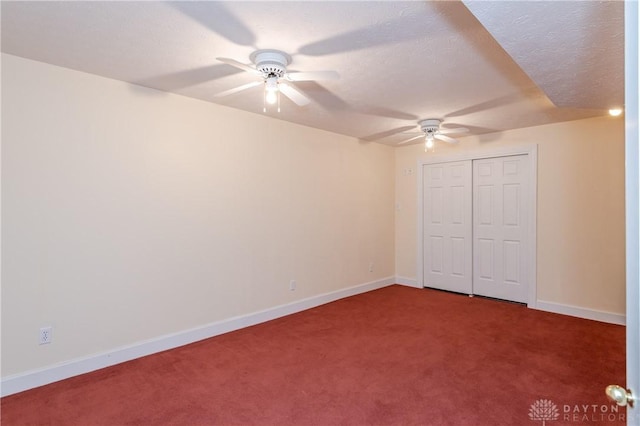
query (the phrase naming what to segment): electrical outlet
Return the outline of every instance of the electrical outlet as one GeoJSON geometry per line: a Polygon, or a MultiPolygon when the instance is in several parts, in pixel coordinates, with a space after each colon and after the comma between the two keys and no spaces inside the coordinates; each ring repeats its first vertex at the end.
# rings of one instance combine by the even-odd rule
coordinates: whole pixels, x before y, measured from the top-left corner
{"type": "Polygon", "coordinates": [[[369,272],[373,272],[374,270],[374,262],[370,262],[369,267],[369,272]]]}
{"type": "Polygon", "coordinates": [[[48,344],[52,342],[52,328],[53,327],[49,326],[48,327],[44,327],[40,328],[39,339],[39,343],[40,345],[44,344],[48,344]]]}
{"type": "Polygon", "coordinates": [[[291,280],[290,282],[289,289],[290,291],[294,291],[296,290],[297,284],[295,280],[291,280]]]}

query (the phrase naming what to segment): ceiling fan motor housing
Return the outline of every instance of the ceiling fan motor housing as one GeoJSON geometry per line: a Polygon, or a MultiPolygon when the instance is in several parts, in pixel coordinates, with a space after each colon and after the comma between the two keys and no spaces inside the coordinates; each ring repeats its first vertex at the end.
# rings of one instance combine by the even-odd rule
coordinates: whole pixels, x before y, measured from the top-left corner
{"type": "Polygon", "coordinates": [[[429,135],[430,134],[432,135],[438,131],[440,126],[441,120],[437,119],[428,119],[421,121],[419,124],[423,132],[429,135]]]}
{"type": "Polygon", "coordinates": [[[256,69],[260,71],[263,74],[264,78],[273,77],[282,77],[286,72],[286,66],[291,63],[291,57],[284,52],[276,50],[269,49],[267,50],[259,50],[251,54],[250,57],[251,61],[256,65],[256,69]]]}

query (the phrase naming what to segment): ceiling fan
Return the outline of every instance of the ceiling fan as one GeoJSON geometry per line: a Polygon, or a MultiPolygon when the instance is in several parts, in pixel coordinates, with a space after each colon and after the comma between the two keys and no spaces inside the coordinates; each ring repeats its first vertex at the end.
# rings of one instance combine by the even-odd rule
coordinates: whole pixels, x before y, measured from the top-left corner
{"type": "Polygon", "coordinates": [[[290,82],[338,79],[340,75],[335,71],[293,72],[287,72],[287,67],[292,61],[291,56],[284,52],[272,49],[257,50],[250,55],[250,59],[254,66],[242,63],[233,59],[220,57],[217,60],[252,74],[260,79],[216,94],[215,97],[222,97],[237,93],[264,84],[264,100],[263,111],[266,112],[266,104],[278,104],[278,113],[280,109],[280,92],[299,106],[304,106],[310,103],[309,98],[291,84],[290,82]]]}
{"type": "Polygon", "coordinates": [[[398,145],[404,144],[419,138],[424,137],[425,139],[425,151],[431,150],[434,146],[435,139],[436,139],[453,144],[458,142],[458,140],[446,135],[451,134],[455,134],[466,133],[470,130],[462,127],[450,129],[441,129],[440,126],[442,122],[440,119],[426,119],[419,122],[418,125],[422,133],[403,141],[399,142],[398,145]]]}

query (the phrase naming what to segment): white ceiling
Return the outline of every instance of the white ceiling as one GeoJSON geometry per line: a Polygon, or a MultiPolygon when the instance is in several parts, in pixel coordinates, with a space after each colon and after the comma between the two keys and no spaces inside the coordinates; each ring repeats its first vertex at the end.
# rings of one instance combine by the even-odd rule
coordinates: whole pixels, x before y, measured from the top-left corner
{"type": "Polygon", "coordinates": [[[216,93],[253,81],[251,75],[215,60],[226,56],[249,64],[249,54],[258,49],[280,49],[292,55],[291,71],[336,70],[342,77],[337,81],[295,83],[313,101],[303,108],[283,99],[281,112],[267,112],[271,117],[391,145],[408,137],[398,132],[411,129],[420,119],[439,118],[452,127],[464,126],[479,134],[603,115],[611,107],[624,105],[623,2],[619,1],[551,1],[381,1],[331,2],[325,1],[263,2],[145,2],[1,1],[2,52],[262,114],[262,90],[258,87],[223,98],[213,98],[216,93]]]}

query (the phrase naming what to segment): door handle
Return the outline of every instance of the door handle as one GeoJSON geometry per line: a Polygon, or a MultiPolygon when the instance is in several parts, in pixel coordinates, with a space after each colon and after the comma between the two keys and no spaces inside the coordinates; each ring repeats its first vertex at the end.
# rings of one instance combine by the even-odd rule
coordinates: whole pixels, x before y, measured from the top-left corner
{"type": "Polygon", "coordinates": [[[618,385],[610,385],[606,387],[605,392],[608,398],[615,403],[620,406],[624,406],[628,405],[633,407],[635,399],[631,391],[624,388],[618,385]]]}

